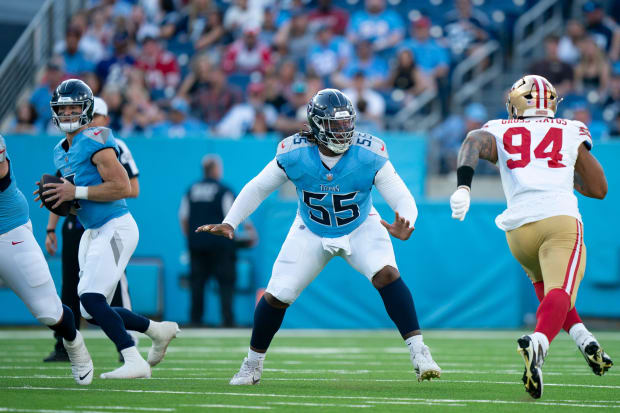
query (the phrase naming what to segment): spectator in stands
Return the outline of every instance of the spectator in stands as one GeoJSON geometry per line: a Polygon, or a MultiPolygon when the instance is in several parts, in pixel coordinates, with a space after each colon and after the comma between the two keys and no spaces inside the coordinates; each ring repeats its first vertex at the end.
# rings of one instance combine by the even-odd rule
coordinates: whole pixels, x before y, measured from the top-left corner
{"type": "Polygon", "coordinates": [[[244,26],[242,38],[238,39],[228,47],[222,62],[222,68],[228,73],[236,73],[249,74],[255,71],[264,72],[272,63],[271,51],[269,47],[258,40],[258,35],[260,31],[260,27],[254,23],[249,23],[244,26]]]}
{"type": "Polygon", "coordinates": [[[313,32],[326,25],[330,27],[332,31],[335,35],[342,36],[346,33],[349,17],[347,12],[339,7],[333,6],[333,0],[318,0],[318,4],[316,8],[310,11],[309,15],[310,27],[313,32]]]}
{"type": "MultiPolygon", "coordinates": [[[[161,28],[161,37],[166,39],[175,38],[178,42],[183,43],[191,42],[194,43],[201,37],[209,20],[209,14],[217,6],[210,0],[191,0],[187,6],[181,12],[178,18],[174,23],[170,23],[161,28]]],[[[223,26],[222,31],[223,34],[223,26]]]]}
{"type": "Polygon", "coordinates": [[[172,53],[163,50],[159,42],[155,37],[147,36],[144,40],[142,46],[142,51],[136,62],[136,67],[144,72],[147,85],[151,92],[151,96],[156,100],[165,96],[172,96],[180,81],[180,70],[176,58],[172,53]]]}
{"type": "Polygon", "coordinates": [[[211,127],[219,123],[228,111],[235,105],[239,103],[243,100],[242,92],[235,86],[228,83],[227,77],[221,68],[216,67],[214,68],[206,56],[200,56],[194,65],[194,71],[187,76],[179,92],[179,95],[186,98],[190,103],[192,108],[192,114],[206,123],[211,127]]]}
{"type": "Polygon", "coordinates": [[[291,16],[290,20],[283,24],[274,38],[274,43],[280,55],[295,60],[300,67],[305,67],[305,59],[310,48],[315,42],[315,35],[309,30],[308,19],[308,15],[302,8],[291,10],[291,16]]]}
{"type": "Polygon", "coordinates": [[[585,36],[579,43],[581,57],[575,69],[575,87],[577,91],[586,94],[593,91],[597,93],[597,101],[606,95],[610,76],[610,66],[604,54],[597,46],[593,38],[589,36],[585,36]]]}
{"type": "Polygon", "coordinates": [[[543,58],[533,63],[528,69],[528,73],[543,76],[554,85],[559,96],[564,96],[572,87],[574,75],[572,66],[560,60],[558,53],[559,38],[554,35],[550,35],[545,40],[545,54],[543,58]]]}
{"type": "Polygon", "coordinates": [[[109,84],[117,85],[121,87],[127,84],[127,79],[128,73],[135,64],[136,60],[129,52],[129,34],[125,31],[115,33],[113,40],[114,53],[109,57],[99,62],[96,67],[96,72],[104,85],[109,84]]]}
{"type": "Polygon", "coordinates": [[[307,91],[306,84],[301,81],[296,81],[292,87],[292,98],[287,101],[281,109],[280,114],[276,122],[275,127],[283,136],[288,136],[293,134],[302,130],[307,122],[307,104],[311,97],[307,95],[307,91]]]}
{"type": "Polygon", "coordinates": [[[365,0],[365,10],[358,11],[353,14],[348,29],[348,36],[353,43],[357,43],[360,41],[369,41],[374,51],[387,53],[398,45],[403,40],[405,33],[405,27],[402,19],[398,13],[391,9],[386,9],[385,0],[365,0]]]}
{"type": "Polygon", "coordinates": [[[65,39],[66,45],[65,49],[60,54],[63,61],[66,73],[70,76],[78,76],[83,73],[91,71],[94,69],[94,63],[86,58],[85,55],[78,47],[82,34],[77,26],[70,26],[67,30],[65,39]]]}
{"type": "Polygon", "coordinates": [[[488,40],[490,36],[489,31],[490,22],[485,14],[479,10],[473,8],[470,0],[456,0],[456,8],[445,16],[446,23],[444,27],[444,31],[454,60],[459,60],[468,55],[479,46],[488,40]]]}
{"type": "Polygon", "coordinates": [[[407,101],[423,92],[423,91],[434,87],[433,80],[423,73],[415,60],[411,50],[407,48],[403,48],[398,54],[396,64],[393,68],[385,84],[385,89],[398,89],[404,91],[407,97],[406,100],[407,101]]]}
{"type": "Polygon", "coordinates": [[[422,17],[411,23],[411,38],[405,40],[402,46],[408,48],[412,51],[417,66],[428,76],[438,81],[447,77],[449,71],[450,59],[448,50],[441,45],[434,39],[430,35],[431,20],[426,17],[422,17]]]}
{"type": "Polygon", "coordinates": [[[107,50],[111,46],[114,34],[114,28],[110,23],[107,18],[105,11],[102,7],[94,7],[90,13],[91,17],[89,26],[87,28],[84,35],[80,41],[80,47],[86,50],[90,50],[92,55],[86,57],[93,61],[97,62],[103,59],[107,50]]]}
{"type": "Polygon", "coordinates": [[[95,72],[86,72],[81,76],[81,80],[83,80],[90,88],[93,93],[93,95],[97,96],[100,95],[101,89],[102,87],[101,82],[99,78],[95,72]]]}
{"type": "Polygon", "coordinates": [[[573,20],[569,20],[566,25],[565,34],[560,39],[558,46],[558,56],[561,61],[574,66],[579,61],[580,53],[578,45],[580,41],[585,35],[585,28],[579,21],[573,20]]]}
{"type": "Polygon", "coordinates": [[[170,109],[167,120],[155,125],[148,131],[148,135],[152,136],[174,138],[180,138],[201,136],[205,136],[207,128],[203,123],[194,119],[189,116],[190,109],[188,104],[184,99],[176,97],[170,102],[170,109]]]}
{"type": "Polygon", "coordinates": [[[291,95],[291,88],[293,84],[298,76],[298,66],[296,62],[291,59],[287,59],[282,61],[279,66],[275,72],[279,78],[281,89],[282,92],[287,99],[290,99],[291,95]]]}
{"type": "Polygon", "coordinates": [[[62,82],[65,76],[62,67],[62,62],[58,58],[54,58],[48,62],[43,78],[43,83],[38,87],[34,91],[30,98],[30,102],[35,108],[37,116],[37,120],[36,122],[38,130],[46,130],[52,116],[49,103],[53,92],[58,85],[62,82]]]}
{"type": "Polygon", "coordinates": [[[351,86],[355,74],[361,72],[363,73],[366,80],[372,88],[378,88],[384,85],[389,73],[389,68],[385,60],[381,57],[373,53],[372,44],[366,40],[362,40],[357,45],[356,50],[356,54],[345,67],[341,73],[336,73],[333,77],[333,83],[340,88],[346,88],[351,86]]]}
{"type": "Polygon", "coordinates": [[[340,72],[347,63],[351,53],[349,44],[342,37],[334,37],[331,26],[326,25],[318,26],[318,30],[316,36],[316,42],[310,47],[306,61],[306,65],[307,71],[321,77],[327,81],[333,73],[340,72]]]}
{"type": "Polygon", "coordinates": [[[617,60],[620,49],[620,30],[615,22],[610,17],[606,15],[605,11],[602,6],[598,1],[587,1],[582,7],[585,17],[585,26],[587,31],[599,48],[608,56],[613,60],[617,60]]]}
{"type": "Polygon", "coordinates": [[[256,0],[235,0],[234,4],[228,7],[224,15],[224,28],[233,34],[234,38],[239,38],[242,34],[242,30],[249,24],[260,27],[263,19],[263,13],[261,1],[256,0]]]}
{"type": "Polygon", "coordinates": [[[481,128],[488,119],[487,111],[484,106],[479,103],[471,103],[465,107],[464,116],[454,114],[450,116],[430,132],[429,153],[429,168],[432,172],[443,174],[450,173],[456,170],[456,163],[458,152],[462,142],[469,131],[481,128]]]}
{"type": "Polygon", "coordinates": [[[358,102],[364,101],[363,108],[365,109],[363,113],[365,118],[363,120],[367,122],[370,121],[376,125],[376,130],[382,129],[386,106],[385,99],[377,92],[369,86],[371,84],[366,77],[364,71],[359,71],[353,75],[353,81],[350,88],[343,90],[343,93],[349,98],[356,109],[359,112],[358,102]]]}
{"type": "Polygon", "coordinates": [[[277,14],[277,7],[274,5],[269,5],[265,7],[263,15],[263,22],[261,27],[261,31],[259,35],[259,40],[265,44],[270,45],[274,45],[274,39],[278,31],[278,26],[276,22],[277,14]]]}
{"type": "MultiPolygon", "coordinates": [[[[95,63],[104,58],[106,51],[105,46],[98,37],[89,35],[88,31],[90,27],[88,15],[87,11],[80,11],[73,15],[70,21],[69,26],[78,32],[80,37],[79,40],[78,49],[87,61],[95,63]]],[[[56,44],[54,48],[54,53],[59,55],[64,53],[67,49],[67,44],[66,39],[56,44]]],[[[106,12],[102,12],[104,21],[108,21],[106,12]]],[[[96,10],[92,13],[93,17],[98,14],[99,10],[95,9],[96,10]]]]}
{"type": "Polygon", "coordinates": [[[16,117],[15,124],[9,129],[9,133],[14,134],[28,134],[33,135],[39,132],[39,130],[36,125],[37,115],[36,110],[32,103],[26,101],[18,105],[16,113],[16,117]]]}
{"type": "Polygon", "coordinates": [[[113,130],[117,131],[122,129],[121,121],[122,113],[122,107],[124,103],[124,99],[122,95],[120,86],[110,84],[103,89],[101,97],[108,105],[109,128],[113,130]]]}
{"type": "Polygon", "coordinates": [[[282,86],[278,74],[274,72],[265,75],[264,79],[265,93],[265,102],[270,105],[274,107],[279,114],[283,106],[288,102],[282,91],[282,86]]]}
{"type": "Polygon", "coordinates": [[[219,136],[228,138],[237,139],[247,134],[263,134],[273,129],[278,116],[276,111],[272,106],[265,103],[264,86],[262,83],[251,83],[248,87],[249,96],[247,101],[236,105],[232,108],[215,128],[214,133],[219,136]]]}
{"type": "Polygon", "coordinates": [[[226,32],[223,25],[222,14],[216,7],[212,7],[207,14],[206,24],[200,37],[194,44],[195,49],[198,51],[212,51],[211,48],[222,45],[232,43],[232,36],[226,32]]]}

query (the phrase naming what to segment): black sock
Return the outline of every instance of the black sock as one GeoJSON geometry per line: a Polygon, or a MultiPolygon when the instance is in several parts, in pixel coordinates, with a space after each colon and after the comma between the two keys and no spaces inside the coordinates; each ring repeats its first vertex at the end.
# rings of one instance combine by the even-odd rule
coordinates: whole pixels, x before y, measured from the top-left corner
{"type": "Polygon", "coordinates": [[[120,316],[123,321],[124,325],[127,330],[137,331],[143,333],[145,333],[149,326],[150,320],[125,308],[121,307],[112,307],[112,309],[120,316]]]}
{"type": "Polygon", "coordinates": [[[259,302],[255,310],[254,317],[254,322],[250,344],[253,349],[260,350],[267,350],[274,336],[281,326],[286,310],[285,308],[276,308],[268,304],[264,297],[262,297],[259,302]]]}
{"type": "Polygon", "coordinates": [[[413,299],[409,289],[400,276],[397,280],[378,290],[382,298],[388,314],[397,327],[402,337],[411,332],[420,329],[415,308],[413,299]]]}
{"type": "Polygon", "coordinates": [[[73,313],[70,308],[63,304],[63,313],[61,321],[57,324],[53,326],[48,326],[53,330],[61,337],[69,341],[75,340],[76,336],[76,331],[74,317],[73,313]]]}
{"type": "Polygon", "coordinates": [[[119,352],[135,345],[132,338],[126,331],[122,318],[108,304],[105,297],[101,294],[97,293],[85,293],[80,296],[81,302],[85,310],[93,317],[94,321],[90,320],[88,322],[99,325],[105,333],[115,344],[119,352]]]}

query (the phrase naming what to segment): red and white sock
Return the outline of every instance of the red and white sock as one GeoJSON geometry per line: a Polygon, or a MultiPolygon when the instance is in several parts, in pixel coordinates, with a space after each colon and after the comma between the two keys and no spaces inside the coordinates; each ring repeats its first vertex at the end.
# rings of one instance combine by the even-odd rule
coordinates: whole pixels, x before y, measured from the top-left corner
{"type": "Polygon", "coordinates": [[[543,299],[537,311],[537,324],[534,332],[540,332],[544,334],[550,342],[552,341],[561,329],[566,319],[567,314],[570,307],[571,300],[569,295],[562,289],[551,289],[543,299]]]}

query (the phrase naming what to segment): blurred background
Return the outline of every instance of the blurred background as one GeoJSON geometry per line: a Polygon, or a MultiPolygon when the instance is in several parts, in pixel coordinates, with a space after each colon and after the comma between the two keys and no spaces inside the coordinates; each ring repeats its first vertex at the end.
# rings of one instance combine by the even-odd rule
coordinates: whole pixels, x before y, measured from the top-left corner
{"type": "MultiPolygon", "coordinates": [[[[393,240],[399,269],[414,295],[422,328],[514,328],[533,323],[537,302],[527,278],[508,250],[503,232],[494,226],[494,218],[506,207],[496,167],[481,163],[473,183],[473,204],[465,223],[452,221],[447,200],[456,185],[456,154],[467,131],[481,127],[488,119],[505,118],[505,96],[511,85],[525,73],[546,76],[563,98],[557,116],[580,120],[589,127],[595,144],[593,152],[607,171],[610,191],[604,202],[580,197],[588,255],[586,275],[579,292],[578,311],[591,322],[617,327],[620,319],[620,227],[617,218],[620,177],[620,1],[504,0],[22,0],[0,2],[0,124],[22,193],[30,194],[42,173],[53,173],[52,149],[61,136],[51,123],[50,96],[62,79],[81,78],[108,104],[109,127],[128,144],[140,172],[140,197],[127,201],[141,231],[140,243],[127,271],[134,308],[140,313],[190,323],[189,251],[182,229],[184,195],[203,174],[203,155],[216,154],[222,163],[221,180],[236,193],[272,159],[279,140],[305,127],[305,104],[320,88],[337,87],[351,98],[357,109],[357,129],[384,138],[393,163],[418,201],[420,213],[413,237],[407,242],[393,240]]],[[[388,328],[392,325],[373,286],[341,260],[335,258],[286,314],[284,328],[388,328]]],[[[256,297],[267,284],[274,261],[296,212],[295,188],[285,185],[264,202],[251,218],[258,242],[237,251],[233,326],[250,326],[256,297]]],[[[0,325],[36,324],[21,301],[9,289],[0,287],[0,325]]],[[[205,289],[205,311],[198,325],[221,326],[218,282],[210,278],[205,289]]],[[[29,201],[36,238],[43,245],[48,214],[29,201]]],[[[56,283],[60,289],[60,259],[47,257],[56,283]]],[[[376,193],[377,210],[390,222],[394,214],[376,193]]]]}

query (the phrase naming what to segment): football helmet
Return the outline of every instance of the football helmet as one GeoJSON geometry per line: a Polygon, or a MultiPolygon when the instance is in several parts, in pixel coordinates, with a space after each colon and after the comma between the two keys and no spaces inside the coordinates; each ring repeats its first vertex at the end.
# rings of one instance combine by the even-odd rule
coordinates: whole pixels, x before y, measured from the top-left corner
{"type": "Polygon", "coordinates": [[[335,153],[341,154],[347,151],[351,144],[353,134],[355,126],[356,112],[350,99],[337,89],[323,89],[316,93],[307,105],[307,118],[313,135],[319,143],[323,145],[335,153]]]}
{"type": "Polygon", "coordinates": [[[94,100],[92,91],[87,84],[80,80],[76,79],[69,79],[62,82],[54,91],[50,103],[53,119],[53,123],[63,132],[68,133],[73,132],[81,127],[90,123],[93,117],[94,100]],[[58,112],[62,106],[73,106],[74,105],[82,107],[79,113],[68,115],[62,115],[58,112]]]}
{"type": "Polygon", "coordinates": [[[514,83],[509,93],[506,105],[508,114],[511,119],[536,116],[550,117],[554,117],[556,112],[558,103],[562,100],[558,98],[557,92],[554,87],[548,80],[541,76],[537,75],[526,75],[514,83]]]}

